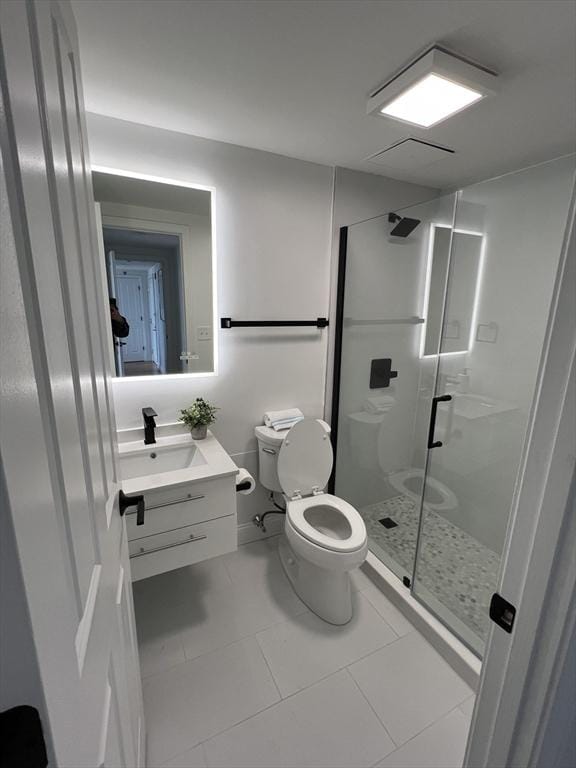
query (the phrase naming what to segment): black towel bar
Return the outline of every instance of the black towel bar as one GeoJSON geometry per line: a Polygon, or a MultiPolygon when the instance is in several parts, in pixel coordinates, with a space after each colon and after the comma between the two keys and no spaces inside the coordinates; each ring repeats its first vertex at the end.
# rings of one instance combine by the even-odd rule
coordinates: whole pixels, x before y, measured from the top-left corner
{"type": "Polygon", "coordinates": [[[315,320],[289,320],[267,321],[237,321],[223,316],[221,319],[221,329],[228,329],[238,327],[287,327],[306,326],[310,327],[325,328],[330,324],[328,318],[318,318],[315,320]]]}

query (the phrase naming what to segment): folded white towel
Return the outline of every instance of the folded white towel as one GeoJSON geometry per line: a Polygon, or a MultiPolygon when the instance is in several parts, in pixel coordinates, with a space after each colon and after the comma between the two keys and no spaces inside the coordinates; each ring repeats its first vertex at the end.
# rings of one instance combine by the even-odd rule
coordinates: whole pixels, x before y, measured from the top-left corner
{"type": "Polygon", "coordinates": [[[286,420],[279,422],[274,422],[271,428],[275,431],[282,431],[287,430],[292,428],[295,424],[304,419],[304,417],[298,417],[291,420],[286,420]]]}
{"type": "Polygon", "coordinates": [[[366,398],[363,403],[363,409],[366,413],[377,414],[383,413],[389,410],[394,405],[396,401],[394,397],[389,395],[381,395],[383,396],[370,397],[366,398]]]}
{"type": "Polygon", "coordinates": [[[304,416],[298,407],[279,411],[273,411],[265,412],[264,417],[264,421],[265,425],[278,431],[291,428],[296,423],[304,419],[304,416]]]}

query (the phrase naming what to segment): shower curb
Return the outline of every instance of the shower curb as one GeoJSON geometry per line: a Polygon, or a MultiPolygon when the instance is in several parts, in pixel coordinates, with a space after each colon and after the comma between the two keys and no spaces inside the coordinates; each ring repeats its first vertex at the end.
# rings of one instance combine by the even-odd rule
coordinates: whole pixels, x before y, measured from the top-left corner
{"type": "Polygon", "coordinates": [[[366,561],[360,568],[363,572],[385,596],[430,643],[460,677],[464,679],[466,683],[476,691],[479,683],[482,662],[438,620],[433,616],[413,597],[409,594],[406,588],[402,583],[373,553],[369,551],[366,561]]]}

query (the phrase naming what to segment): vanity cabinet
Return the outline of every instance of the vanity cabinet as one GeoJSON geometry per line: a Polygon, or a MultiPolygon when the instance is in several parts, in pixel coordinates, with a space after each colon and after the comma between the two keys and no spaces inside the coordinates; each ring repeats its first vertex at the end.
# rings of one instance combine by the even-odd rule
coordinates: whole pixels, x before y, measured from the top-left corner
{"type": "Polygon", "coordinates": [[[236,479],[238,468],[211,432],[202,441],[193,441],[188,431],[178,430],[179,425],[172,424],[160,427],[154,445],[144,444],[139,430],[126,430],[119,441],[119,458],[123,492],[129,496],[143,494],[145,503],[144,525],[137,525],[136,508],[129,507],[125,515],[132,580],[135,581],[189,565],[233,551],[237,548],[236,479]]]}
{"type": "Polygon", "coordinates": [[[188,565],[235,550],[237,541],[235,477],[228,477],[145,491],[145,525],[136,526],[136,513],[126,512],[126,522],[132,579],[134,581],[188,565]]]}

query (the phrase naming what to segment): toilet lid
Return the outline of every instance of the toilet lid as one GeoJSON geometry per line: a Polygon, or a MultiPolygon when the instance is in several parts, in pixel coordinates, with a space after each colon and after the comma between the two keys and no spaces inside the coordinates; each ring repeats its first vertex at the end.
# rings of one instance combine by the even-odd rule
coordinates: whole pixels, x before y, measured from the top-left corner
{"type": "Polygon", "coordinates": [[[311,495],[314,489],[323,490],[328,482],[333,464],[333,455],[331,443],[327,431],[317,419],[306,419],[294,425],[290,430],[280,449],[277,468],[280,485],[288,498],[293,498],[296,493],[305,496],[311,495]]]}

